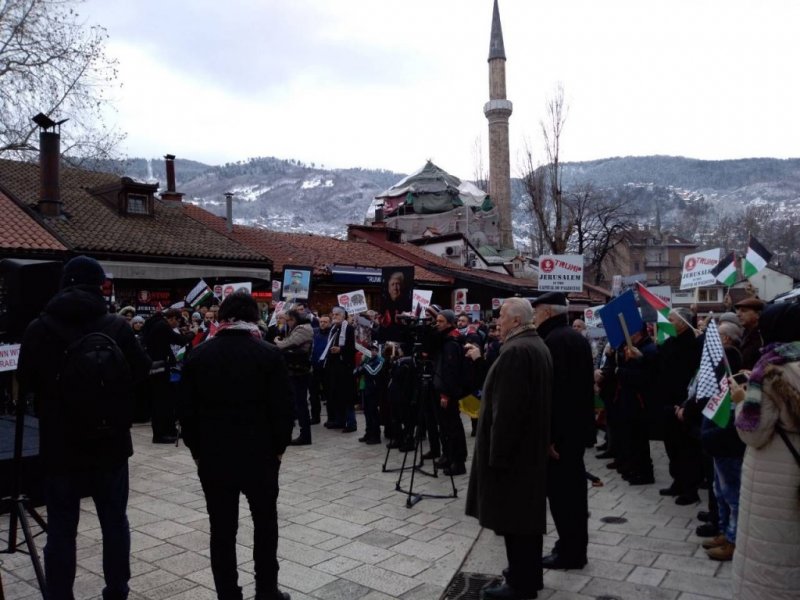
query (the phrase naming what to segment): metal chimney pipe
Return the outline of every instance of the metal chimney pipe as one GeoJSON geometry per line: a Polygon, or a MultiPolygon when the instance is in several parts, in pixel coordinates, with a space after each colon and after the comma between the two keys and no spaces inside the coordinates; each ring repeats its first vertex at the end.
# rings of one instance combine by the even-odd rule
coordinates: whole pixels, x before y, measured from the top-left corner
{"type": "Polygon", "coordinates": [[[175,159],[175,155],[168,154],[164,156],[166,167],[167,188],[167,192],[176,192],[175,169],[174,161],[175,159]]]}
{"type": "Polygon", "coordinates": [[[62,203],[60,197],[60,134],[55,131],[42,130],[39,137],[40,145],[40,159],[41,193],[39,208],[41,214],[50,217],[58,217],[61,213],[62,203]]]}
{"type": "Polygon", "coordinates": [[[232,204],[233,192],[225,192],[226,206],[226,229],[230,234],[233,230],[233,218],[232,211],[233,213],[232,204]]]}

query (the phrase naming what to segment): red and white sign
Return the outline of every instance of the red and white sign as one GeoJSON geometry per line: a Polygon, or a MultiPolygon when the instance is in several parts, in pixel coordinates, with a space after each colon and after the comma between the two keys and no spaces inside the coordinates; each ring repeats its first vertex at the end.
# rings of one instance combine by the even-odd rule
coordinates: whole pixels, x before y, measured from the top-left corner
{"type": "Polygon", "coordinates": [[[481,309],[480,304],[456,304],[453,309],[456,314],[466,313],[472,315],[479,314],[481,309]]]}
{"type": "Polygon", "coordinates": [[[584,261],[582,255],[541,255],[539,261],[538,291],[579,292],[583,290],[583,275],[584,261]]]}
{"type": "Polygon", "coordinates": [[[11,344],[9,345],[0,345],[0,372],[9,371],[13,371],[17,369],[17,365],[21,344],[11,344]]]}
{"type": "Polygon", "coordinates": [[[412,313],[415,317],[424,316],[428,307],[430,306],[432,297],[432,290],[422,290],[414,289],[412,293],[412,313]]]}
{"type": "Polygon", "coordinates": [[[452,291],[452,305],[454,306],[462,304],[466,304],[467,298],[468,288],[459,288],[452,291]]]}
{"type": "Polygon", "coordinates": [[[682,290],[717,284],[716,277],[709,272],[718,264],[721,252],[721,248],[718,248],[694,254],[687,255],[684,259],[680,288],[682,290]]]}
{"type": "Polygon", "coordinates": [[[338,302],[340,306],[346,310],[348,314],[356,314],[367,311],[368,307],[366,301],[366,297],[363,289],[338,295],[338,302]]]}

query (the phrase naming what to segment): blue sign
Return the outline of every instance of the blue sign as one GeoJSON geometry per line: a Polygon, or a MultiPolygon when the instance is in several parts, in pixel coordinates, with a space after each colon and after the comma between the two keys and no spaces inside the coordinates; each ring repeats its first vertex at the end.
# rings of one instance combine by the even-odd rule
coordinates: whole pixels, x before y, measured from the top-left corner
{"type": "Polygon", "coordinates": [[[365,267],[333,265],[331,268],[332,279],[334,283],[362,284],[380,286],[382,282],[382,273],[381,269],[365,267]]]}
{"type": "Polygon", "coordinates": [[[633,335],[643,329],[644,323],[638,309],[633,290],[628,290],[597,311],[603,324],[609,344],[614,348],[618,348],[626,343],[626,340],[620,320],[624,319],[629,334],[633,335]]]}

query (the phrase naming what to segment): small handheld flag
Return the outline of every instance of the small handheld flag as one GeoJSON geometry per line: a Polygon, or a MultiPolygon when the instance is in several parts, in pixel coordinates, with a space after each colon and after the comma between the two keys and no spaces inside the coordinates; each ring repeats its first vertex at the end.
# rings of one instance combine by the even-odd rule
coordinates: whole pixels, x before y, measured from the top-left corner
{"type": "Polygon", "coordinates": [[[724,258],[710,271],[716,278],[722,284],[729,287],[736,283],[738,275],[735,253],[733,251],[724,258]]]}
{"type": "Polygon", "coordinates": [[[728,380],[730,370],[716,323],[711,319],[706,329],[701,361],[696,380],[697,389],[696,398],[708,398],[706,406],[703,411],[704,416],[722,428],[727,426],[731,417],[732,406],[728,380]]]}
{"type": "Polygon", "coordinates": [[[755,237],[750,235],[747,253],[743,262],[743,273],[746,278],[750,278],[765,268],[773,254],[767,250],[755,237]]]}
{"type": "Polygon", "coordinates": [[[197,308],[205,301],[213,295],[213,292],[202,278],[187,295],[185,298],[185,302],[193,308],[197,308]]]}
{"type": "Polygon", "coordinates": [[[656,329],[657,333],[657,339],[661,343],[665,338],[664,336],[677,337],[677,332],[675,327],[669,320],[670,307],[662,300],[651,292],[643,285],[637,281],[637,289],[640,299],[645,301],[656,311],[657,315],[656,329]]]}

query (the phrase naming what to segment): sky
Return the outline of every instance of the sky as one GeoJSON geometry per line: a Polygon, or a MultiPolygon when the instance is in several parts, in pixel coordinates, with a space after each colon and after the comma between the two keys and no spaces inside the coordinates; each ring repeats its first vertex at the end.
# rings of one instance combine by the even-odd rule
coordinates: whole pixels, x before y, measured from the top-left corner
{"type": "MultiPolygon", "coordinates": [[[[120,88],[111,90],[108,119],[128,134],[123,150],[128,156],[158,157],[167,153],[213,165],[261,156],[296,159],[328,168],[365,167],[410,173],[430,159],[461,179],[473,179],[488,162],[488,128],[482,107],[488,99],[488,54],[493,0],[87,0],[78,10],[87,23],[103,25],[109,33],[107,53],[118,60],[120,88]]],[[[800,5],[796,0],[499,0],[505,45],[508,98],[515,108],[510,120],[511,176],[520,175],[528,148],[536,163],[545,161],[540,125],[557,85],[563,86],[569,111],[562,138],[561,160],[576,161],[635,155],[677,155],[713,160],[759,156],[800,157],[800,88],[796,34],[800,5]]]]}

